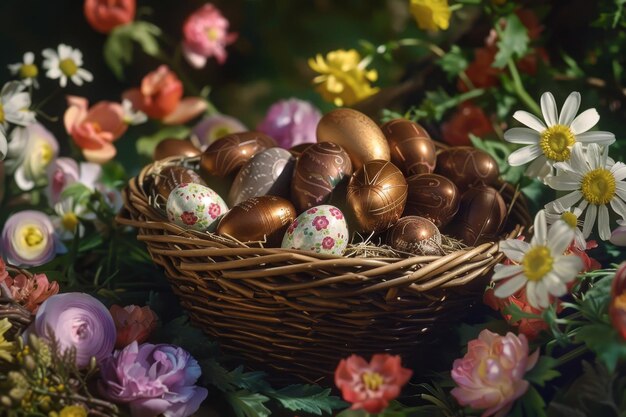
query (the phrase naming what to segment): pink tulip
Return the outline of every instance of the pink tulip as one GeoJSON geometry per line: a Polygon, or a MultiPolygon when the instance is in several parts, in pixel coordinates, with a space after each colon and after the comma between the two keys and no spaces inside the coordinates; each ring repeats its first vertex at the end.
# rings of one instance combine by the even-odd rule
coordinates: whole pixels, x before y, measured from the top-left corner
{"type": "Polygon", "coordinates": [[[451,374],[457,385],[451,393],[461,405],[484,411],[480,417],[496,416],[505,417],[512,406],[514,401],[522,396],[527,390],[530,383],[523,379],[526,372],[534,367],[538,359],[539,350],[529,356],[528,341],[524,335],[517,336],[509,331],[504,337],[485,329],[480,333],[478,338],[469,342],[468,351],[464,357],[454,361],[451,374]]]}
{"type": "Polygon", "coordinates": [[[225,47],[235,41],[238,35],[235,33],[228,33],[229,23],[227,19],[222,15],[220,11],[211,4],[205,4],[187,18],[183,28],[184,39],[183,44],[183,52],[185,57],[189,64],[195,68],[202,68],[206,65],[207,59],[214,56],[219,64],[223,64],[227,57],[225,47]]]}
{"type": "Polygon", "coordinates": [[[206,109],[206,102],[198,97],[189,97],[183,98],[183,86],[176,74],[165,65],[161,65],[158,69],[146,75],[142,80],[141,87],[128,90],[122,96],[131,102],[134,108],[141,111],[151,118],[159,120],[166,124],[174,125],[184,123],[196,117],[206,109]]]}
{"type": "Polygon", "coordinates": [[[120,104],[103,100],[89,109],[88,102],[85,98],[74,96],[67,96],[69,106],[64,115],[64,121],[66,130],[81,149],[86,159],[90,161],[102,164],[112,159],[116,154],[116,150],[112,143],[123,135],[127,129],[127,125],[124,121],[124,111],[120,104]]]}

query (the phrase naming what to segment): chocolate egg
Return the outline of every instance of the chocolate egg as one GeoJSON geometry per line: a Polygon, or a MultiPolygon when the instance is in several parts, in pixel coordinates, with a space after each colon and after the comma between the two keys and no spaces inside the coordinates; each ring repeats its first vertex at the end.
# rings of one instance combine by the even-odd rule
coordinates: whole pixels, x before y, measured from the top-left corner
{"type": "Polygon", "coordinates": [[[454,220],[448,227],[451,235],[461,239],[464,243],[470,246],[475,246],[490,241],[494,241],[499,239],[499,233],[506,219],[507,213],[507,208],[503,199],[496,189],[483,185],[469,188],[463,195],[460,202],[459,212],[454,220]]]}
{"type": "Polygon", "coordinates": [[[499,169],[497,163],[490,155],[483,151],[472,147],[455,147],[443,151],[438,155],[435,172],[453,181],[457,187],[463,193],[469,186],[479,184],[492,185],[496,184],[499,176],[499,169]]]}
{"type": "Polygon", "coordinates": [[[224,177],[239,170],[250,158],[259,152],[277,146],[276,142],[268,136],[259,132],[244,132],[240,133],[234,133],[223,137],[210,145],[202,154],[200,164],[201,173],[220,177],[224,177]]]}
{"type": "Polygon", "coordinates": [[[441,253],[441,233],[434,223],[427,219],[419,216],[407,216],[399,219],[397,223],[387,232],[387,242],[390,246],[398,251],[412,253],[418,255],[436,255],[441,253]]]}
{"type": "Polygon", "coordinates": [[[406,176],[425,173],[432,173],[435,168],[437,158],[435,145],[428,134],[423,127],[416,123],[405,119],[395,119],[384,124],[381,129],[389,144],[391,160],[406,176]]]}
{"type": "Polygon", "coordinates": [[[204,231],[209,230],[220,217],[229,210],[219,195],[209,188],[199,184],[189,184],[182,184],[173,189],[168,198],[166,207],[168,220],[180,226],[200,231],[204,231]]]}
{"type": "Polygon", "coordinates": [[[361,168],[365,162],[372,160],[379,160],[390,161],[390,156],[389,147],[386,139],[382,132],[375,122],[362,113],[355,110],[342,108],[343,109],[336,109],[324,115],[318,124],[316,134],[318,142],[331,142],[339,145],[345,149],[350,156],[353,168],[355,170],[361,168]]]}
{"type": "Polygon", "coordinates": [[[390,162],[382,160],[366,161],[362,168],[353,174],[348,185],[347,194],[347,202],[353,212],[360,231],[366,233],[383,231],[392,226],[402,215],[407,197],[407,183],[401,171],[390,162]]]}
{"type": "Polygon", "coordinates": [[[251,198],[242,202],[231,209],[222,219],[217,228],[217,233],[224,236],[229,236],[242,242],[252,242],[265,241],[264,247],[279,247],[286,230],[296,217],[296,210],[288,200],[275,196],[269,196],[265,195],[251,198]]]}
{"type": "Polygon", "coordinates": [[[347,181],[352,173],[352,166],[349,156],[341,146],[330,142],[323,142],[312,145],[306,149],[298,159],[294,170],[294,174],[291,186],[291,194],[292,200],[298,212],[314,207],[326,202],[337,185],[345,179],[347,181]]]}
{"type": "Polygon", "coordinates": [[[153,158],[156,161],[172,156],[178,156],[191,157],[200,155],[201,151],[188,140],[184,140],[171,138],[169,139],[165,139],[158,143],[154,151],[153,158]]]}
{"type": "Polygon", "coordinates": [[[282,148],[274,147],[260,152],[253,156],[240,170],[234,180],[227,198],[228,205],[232,207],[249,198],[262,195],[274,195],[284,197],[289,197],[290,184],[295,161],[290,152],[282,148]]]}
{"type": "Polygon", "coordinates": [[[288,249],[295,249],[327,254],[341,255],[349,243],[349,236],[346,220],[342,212],[336,207],[329,205],[321,205],[309,209],[300,214],[291,224],[287,230],[282,241],[281,247],[288,249]]]}
{"type": "Polygon", "coordinates": [[[289,151],[293,156],[298,157],[309,147],[314,144],[312,143],[302,143],[297,145],[290,148],[289,151]]]}
{"type": "Polygon", "coordinates": [[[421,216],[430,220],[438,227],[444,226],[450,222],[459,209],[461,195],[454,183],[450,180],[440,175],[434,174],[419,174],[407,178],[408,190],[407,200],[404,212],[404,216],[421,216]]]}
{"type": "Polygon", "coordinates": [[[190,183],[194,183],[206,186],[206,184],[198,174],[192,170],[181,166],[170,166],[162,169],[158,174],[153,177],[153,188],[156,194],[161,196],[164,200],[167,200],[172,190],[181,184],[190,183]]]}

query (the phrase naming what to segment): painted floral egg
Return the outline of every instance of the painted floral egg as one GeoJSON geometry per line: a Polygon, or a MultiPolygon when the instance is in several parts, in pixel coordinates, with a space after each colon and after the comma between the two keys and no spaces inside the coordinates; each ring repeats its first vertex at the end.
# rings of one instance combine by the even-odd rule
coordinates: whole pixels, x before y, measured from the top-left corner
{"type": "Polygon", "coordinates": [[[185,183],[179,185],[171,191],[167,201],[166,209],[169,221],[183,227],[201,231],[209,230],[213,226],[217,225],[216,221],[224,214],[228,211],[228,207],[222,198],[210,188],[199,184],[189,183],[185,183]]]}
{"type": "Polygon", "coordinates": [[[300,214],[291,224],[287,230],[284,236],[281,247],[287,249],[295,249],[309,251],[317,253],[337,255],[341,255],[349,243],[349,236],[347,223],[343,214],[338,208],[331,205],[321,205],[309,209],[300,214]]]}

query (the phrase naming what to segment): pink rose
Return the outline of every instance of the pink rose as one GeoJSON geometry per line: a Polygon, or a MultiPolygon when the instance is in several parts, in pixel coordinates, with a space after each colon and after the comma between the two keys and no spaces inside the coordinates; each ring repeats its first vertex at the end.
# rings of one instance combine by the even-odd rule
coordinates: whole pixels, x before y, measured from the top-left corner
{"type": "Polygon", "coordinates": [[[202,68],[206,65],[207,59],[214,56],[219,64],[223,64],[227,57],[225,47],[235,41],[238,35],[235,33],[228,33],[229,23],[219,10],[211,4],[206,4],[189,16],[186,21],[183,28],[184,39],[183,42],[183,52],[185,57],[189,64],[195,68],[202,68]]]}
{"type": "Polygon", "coordinates": [[[451,374],[457,386],[450,392],[461,405],[484,411],[481,417],[486,417],[490,416],[505,417],[510,410],[514,401],[522,396],[528,390],[529,382],[523,379],[525,373],[534,367],[538,359],[539,350],[529,356],[528,341],[524,335],[517,336],[509,331],[504,337],[485,329],[480,333],[478,338],[469,342],[468,351],[464,357],[454,361],[451,374]]]}
{"type": "Polygon", "coordinates": [[[295,229],[296,229],[298,225],[298,221],[296,220],[294,220],[290,225],[287,230],[288,235],[289,234],[292,234],[295,229]]]}
{"type": "Polygon", "coordinates": [[[323,249],[332,249],[335,243],[333,238],[331,237],[325,237],[322,242],[322,245],[323,249]]]}
{"type": "Polygon", "coordinates": [[[312,208],[308,210],[307,209],[307,214],[313,214],[317,212],[317,208],[313,207],[315,208],[312,208]]]}
{"type": "Polygon", "coordinates": [[[339,219],[343,219],[343,214],[338,208],[332,207],[329,210],[329,211],[335,218],[339,219]]]}
{"type": "Polygon", "coordinates": [[[208,212],[212,219],[214,219],[218,217],[221,213],[221,209],[219,205],[214,203],[211,203],[209,207],[209,208],[208,212]]]}
{"type": "Polygon", "coordinates": [[[328,227],[329,222],[326,216],[316,216],[311,224],[317,229],[315,230],[319,231],[328,227]]]}
{"type": "Polygon", "coordinates": [[[189,211],[185,211],[180,215],[181,219],[182,222],[187,225],[194,225],[198,220],[198,218],[193,212],[189,211]]]}
{"type": "Polygon", "coordinates": [[[66,130],[76,143],[82,150],[83,154],[88,161],[99,163],[106,163],[116,155],[116,150],[112,143],[123,135],[127,129],[127,125],[124,121],[124,111],[121,104],[107,101],[102,101],[88,109],[88,102],[85,98],[74,96],[67,96],[69,106],[64,115],[64,122],[66,130]]]}

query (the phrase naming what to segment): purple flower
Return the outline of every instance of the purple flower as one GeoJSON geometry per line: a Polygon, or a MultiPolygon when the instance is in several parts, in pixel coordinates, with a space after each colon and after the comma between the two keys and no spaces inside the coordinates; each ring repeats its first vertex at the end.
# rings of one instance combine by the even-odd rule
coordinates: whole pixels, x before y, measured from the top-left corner
{"type": "Polygon", "coordinates": [[[192,129],[191,140],[194,145],[204,151],[212,142],[228,134],[243,132],[248,130],[244,124],[235,118],[221,114],[216,114],[203,119],[192,129]]]}
{"type": "Polygon", "coordinates": [[[140,345],[135,341],[123,349],[117,351],[101,365],[101,377],[99,388],[102,395],[116,403],[128,403],[133,417],[155,417],[162,414],[166,417],[186,417],[196,412],[208,393],[207,389],[195,385],[202,372],[196,360],[187,352],[180,347],[164,344],[155,345],[147,343],[140,345]]]}
{"type": "Polygon", "coordinates": [[[292,98],[291,99],[279,101],[271,106],[264,120],[257,126],[257,130],[274,138],[281,147],[288,149],[294,146],[304,143],[312,143],[316,142],[316,131],[317,125],[321,117],[320,111],[307,101],[292,98]]]}
{"type": "Polygon", "coordinates": [[[80,165],[73,159],[65,157],[60,157],[54,161],[49,165],[47,170],[48,182],[46,193],[50,206],[53,207],[61,200],[61,194],[67,186],[77,182],[81,183],[91,190],[93,190],[97,181],[101,178],[102,170],[100,165],[93,163],[80,163],[80,165]]]}
{"type": "Polygon", "coordinates": [[[34,332],[41,337],[47,337],[49,327],[53,332],[61,347],[65,349],[72,347],[76,348],[76,364],[80,367],[85,367],[89,365],[91,357],[95,357],[97,362],[100,363],[111,355],[116,341],[116,328],[112,317],[108,309],[97,299],[85,293],[65,293],[51,296],[40,306],[34,321],[34,332]]]}
{"type": "Polygon", "coordinates": [[[14,214],[8,218],[2,231],[1,244],[2,253],[6,258],[9,263],[18,266],[38,266],[46,263],[52,260],[56,253],[64,251],[63,245],[59,242],[54,234],[54,228],[52,223],[48,216],[41,212],[32,210],[26,210],[14,214]]]}

